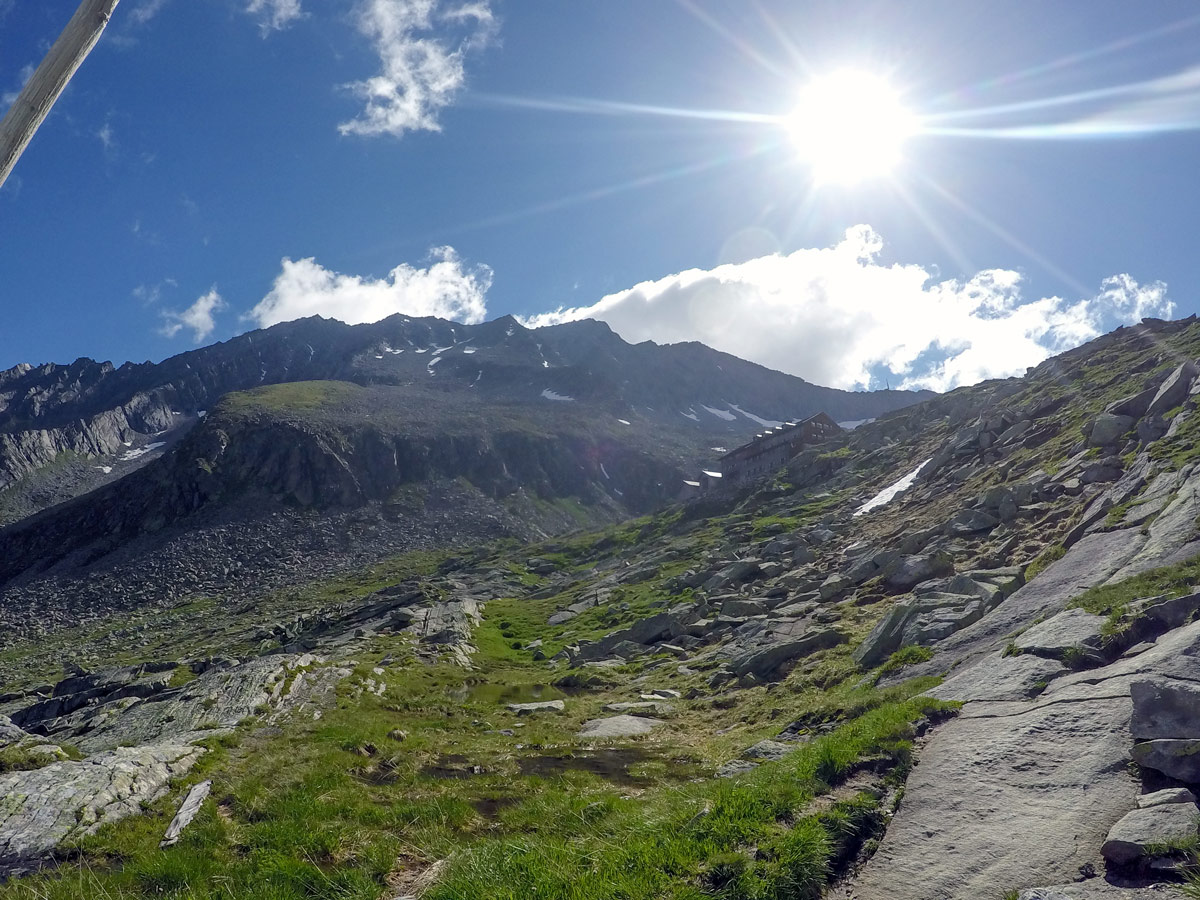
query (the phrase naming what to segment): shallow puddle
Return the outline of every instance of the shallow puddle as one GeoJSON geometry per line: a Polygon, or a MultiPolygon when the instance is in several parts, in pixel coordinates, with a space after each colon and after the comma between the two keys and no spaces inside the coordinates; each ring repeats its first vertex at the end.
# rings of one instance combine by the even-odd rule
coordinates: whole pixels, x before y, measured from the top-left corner
{"type": "Polygon", "coordinates": [[[471,764],[467,757],[459,754],[446,754],[438,757],[436,761],[421,768],[420,774],[429,777],[439,779],[464,779],[486,774],[481,767],[471,764]]]}
{"type": "Polygon", "coordinates": [[[669,758],[660,753],[640,748],[615,748],[581,752],[576,754],[531,756],[518,759],[520,774],[528,776],[552,777],[575,771],[593,774],[624,787],[647,787],[662,779],[687,780],[701,775],[699,764],[694,760],[687,758],[669,758]],[[637,767],[657,762],[654,773],[632,771],[637,767]]]}
{"type": "Polygon", "coordinates": [[[506,684],[483,683],[461,685],[449,690],[450,696],[459,703],[472,702],[499,706],[514,703],[538,702],[561,699],[567,696],[563,691],[550,685],[540,684],[506,684]]]}

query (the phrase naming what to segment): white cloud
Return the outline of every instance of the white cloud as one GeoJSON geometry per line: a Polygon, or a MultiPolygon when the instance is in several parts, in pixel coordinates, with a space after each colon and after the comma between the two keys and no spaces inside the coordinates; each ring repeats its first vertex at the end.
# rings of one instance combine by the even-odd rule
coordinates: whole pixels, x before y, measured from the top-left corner
{"type": "Polygon", "coordinates": [[[21,68],[18,76],[20,84],[17,89],[0,94],[0,104],[5,110],[14,103],[34,73],[36,67],[32,64],[27,64],[21,68]]]}
{"type": "Polygon", "coordinates": [[[249,0],[245,12],[258,17],[261,30],[265,38],[272,30],[282,30],[296,20],[302,17],[301,0],[249,0]]]}
{"type": "Polygon", "coordinates": [[[172,338],[185,328],[192,330],[194,342],[199,343],[210,337],[215,328],[215,314],[228,307],[215,286],[211,290],[197,299],[192,305],[182,312],[163,312],[164,323],[159,332],[168,338],[172,338]]]}
{"type": "Polygon", "coordinates": [[[465,82],[464,56],[487,43],[496,30],[496,19],[487,0],[454,3],[441,0],[362,0],[358,10],[358,28],[373,44],[382,64],[378,74],[347,86],[366,106],[356,118],[339,124],[340,133],[367,136],[390,135],[398,137],[411,130],[439,131],[438,112],[452,101],[465,82]]]}
{"type": "Polygon", "coordinates": [[[983,270],[967,280],[936,281],[930,271],[918,264],[879,264],[882,238],[867,225],[849,229],[836,246],[772,255],[706,270],[691,269],[605,297],[593,305],[532,316],[527,322],[531,327],[588,317],[604,320],[626,340],[667,343],[693,340],[820,384],[846,388],[882,386],[877,376],[891,373],[893,386],[945,389],[986,379],[1016,375],[1054,354],[1145,316],[1170,316],[1174,308],[1161,281],[1141,285],[1125,273],[1105,279],[1097,296],[1071,301],[1056,297],[1025,299],[1021,273],[1001,269],[983,270]]]}
{"type": "Polygon", "coordinates": [[[169,0],[142,0],[142,2],[136,5],[130,14],[133,21],[137,24],[141,25],[147,23],[157,15],[169,0]]]}
{"type": "Polygon", "coordinates": [[[376,321],[396,313],[418,316],[436,316],[471,324],[483,321],[486,316],[486,294],[492,283],[493,272],[486,264],[466,268],[452,247],[433,248],[424,269],[401,263],[381,279],[342,274],[325,268],[312,258],[296,260],[285,258],[271,290],[244,318],[262,327],[313,315],[335,318],[351,325],[376,321]]]}

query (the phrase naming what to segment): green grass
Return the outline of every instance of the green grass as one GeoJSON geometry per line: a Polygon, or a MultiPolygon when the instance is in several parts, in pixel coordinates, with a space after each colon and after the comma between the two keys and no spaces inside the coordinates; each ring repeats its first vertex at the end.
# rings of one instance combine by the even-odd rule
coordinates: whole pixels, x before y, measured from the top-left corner
{"type": "MultiPolygon", "coordinates": [[[[605,703],[637,696],[644,661],[610,672],[586,691],[570,694],[565,714],[518,719],[504,709],[501,690],[524,684],[544,684],[552,675],[518,646],[547,627],[540,608],[525,615],[518,601],[496,601],[476,635],[475,670],[418,663],[405,637],[377,638],[322,720],[292,722],[280,736],[245,731],[218,743],[196,771],[143,814],[103,828],[74,847],[72,862],[53,872],[0,885],[0,900],[74,900],[78,897],[279,900],[320,897],[371,900],[384,896],[388,881],[448,858],[448,869],[426,898],[527,897],[619,898],[634,897],[816,898],[829,877],[875,835],[884,819],[874,796],[847,797],[820,813],[806,809],[811,800],[846,778],[864,760],[886,760],[898,777],[908,765],[914,722],[948,706],[916,695],[937,682],[923,678],[884,690],[851,687],[856,678],[844,647],[814,655],[770,695],[762,688],[738,692],[734,707],[683,701],[667,730],[630,745],[646,755],[630,772],[643,780],[635,790],[583,771],[545,777],[520,774],[518,757],[580,753],[575,731],[605,703]],[[733,781],[704,778],[719,762],[791,721],[837,727],[783,759],[733,781]],[[185,788],[204,777],[215,781],[211,797],[178,846],[161,851],[157,844],[185,788]],[[446,754],[456,754],[483,769],[483,774],[446,779],[425,773],[446,754]],[[396,660],[383,677],[390,687],[382,698],[355,689],[384,655],[396,660]],[[504,727],[520,731],[510,739],[496,733],[504,727]]],[[[657,673],[657,684],[683,688],[704,683],[704,674],[684,675],[657,673]]],[[[653,594],[654,585],[630,586],[653,594]]]]}
{"type": "Polygon", "coordinates": [[[1026,567],[1025,578],[1027,582],[1032,580],[1052,563],[1066,555],[1066,549],[1060,544],[1055,544],[1047,548],[1026,567]]]}
{"type": "Polygon", "coordinates": [[[230,411],[250,411],[256,409],[265,409],[275,411],[308,411],[332,408],[360,398],[365,389],[353,383],[340,381],[302,381],[261,387],[249,391],[229,393],[220,401],[221,408],[230,411]]]}
{"type": "Polygon", "coordinates": [[[1121,615],[1133,600],[1160,595],[1178,597],[1195,590],[1200,583],[1200,555],[1181,563],[1150,570],[1131,577],[1115,584],[1093,587],[1074,598],[1069,605],[1070,608],[1080,608],[1098,615],[1121,615]]]}
{"type": "Polygon", "coordinates": [[[913,645],[908,645],[894,652],[882,666],[879,671],[880,675],[900,670],[907,666],[927,661],[933,658],[933,650],[928,647],[913,645]]]}

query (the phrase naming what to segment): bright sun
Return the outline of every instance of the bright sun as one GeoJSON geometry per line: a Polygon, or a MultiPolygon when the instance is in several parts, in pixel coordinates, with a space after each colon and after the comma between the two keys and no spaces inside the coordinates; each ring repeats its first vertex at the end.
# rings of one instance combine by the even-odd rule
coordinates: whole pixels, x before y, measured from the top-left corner
{"type": "Polygon", "coordinates": [[[904,142],[916,132],[917,119],[903,104],[896,90],[879,76],[856,70],[841,70],[812,81],[802,89],[798,105],[786,119],[785,124],[802,159],[811,169],[817,182],[850,184],[889,173],[900,160],[904,142]]]}

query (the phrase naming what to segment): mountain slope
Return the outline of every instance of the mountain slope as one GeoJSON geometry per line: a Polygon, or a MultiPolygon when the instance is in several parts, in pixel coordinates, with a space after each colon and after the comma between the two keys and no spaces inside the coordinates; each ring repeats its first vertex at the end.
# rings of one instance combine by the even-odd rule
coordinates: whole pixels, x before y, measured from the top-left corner
{"type": "Polygon", "coordinates": [[[144,443],[169,443],[227,393],[266,385],[315,380],[340,380],[363,384],[414,385],[450,393],[469,392],[494,402],[538,404],[585,402],[615,417],[629,418],[632,412],[661,426],[693,430],[698,446],[708,434],[737,442],[761,429],[764,422],[801,418],[823,410],[840,420],[861,420],[915,402],[926,395],[906,392],[851,393],[818,387],[696,344],[629,346],[602,324],[588,321],[530,331],[510,317],[475,326],[395,316],[381,322],[353,327],[317,318],[285,323],[155,363],[126,364],[118,368],[84,359],[69,365],[19,366],[0,373],[0,524],[97,486],[148,459],[136,453],[144,443]],[[37,488],[11,490],[19,481],[55,462],[59,468],[37,488]]]}

